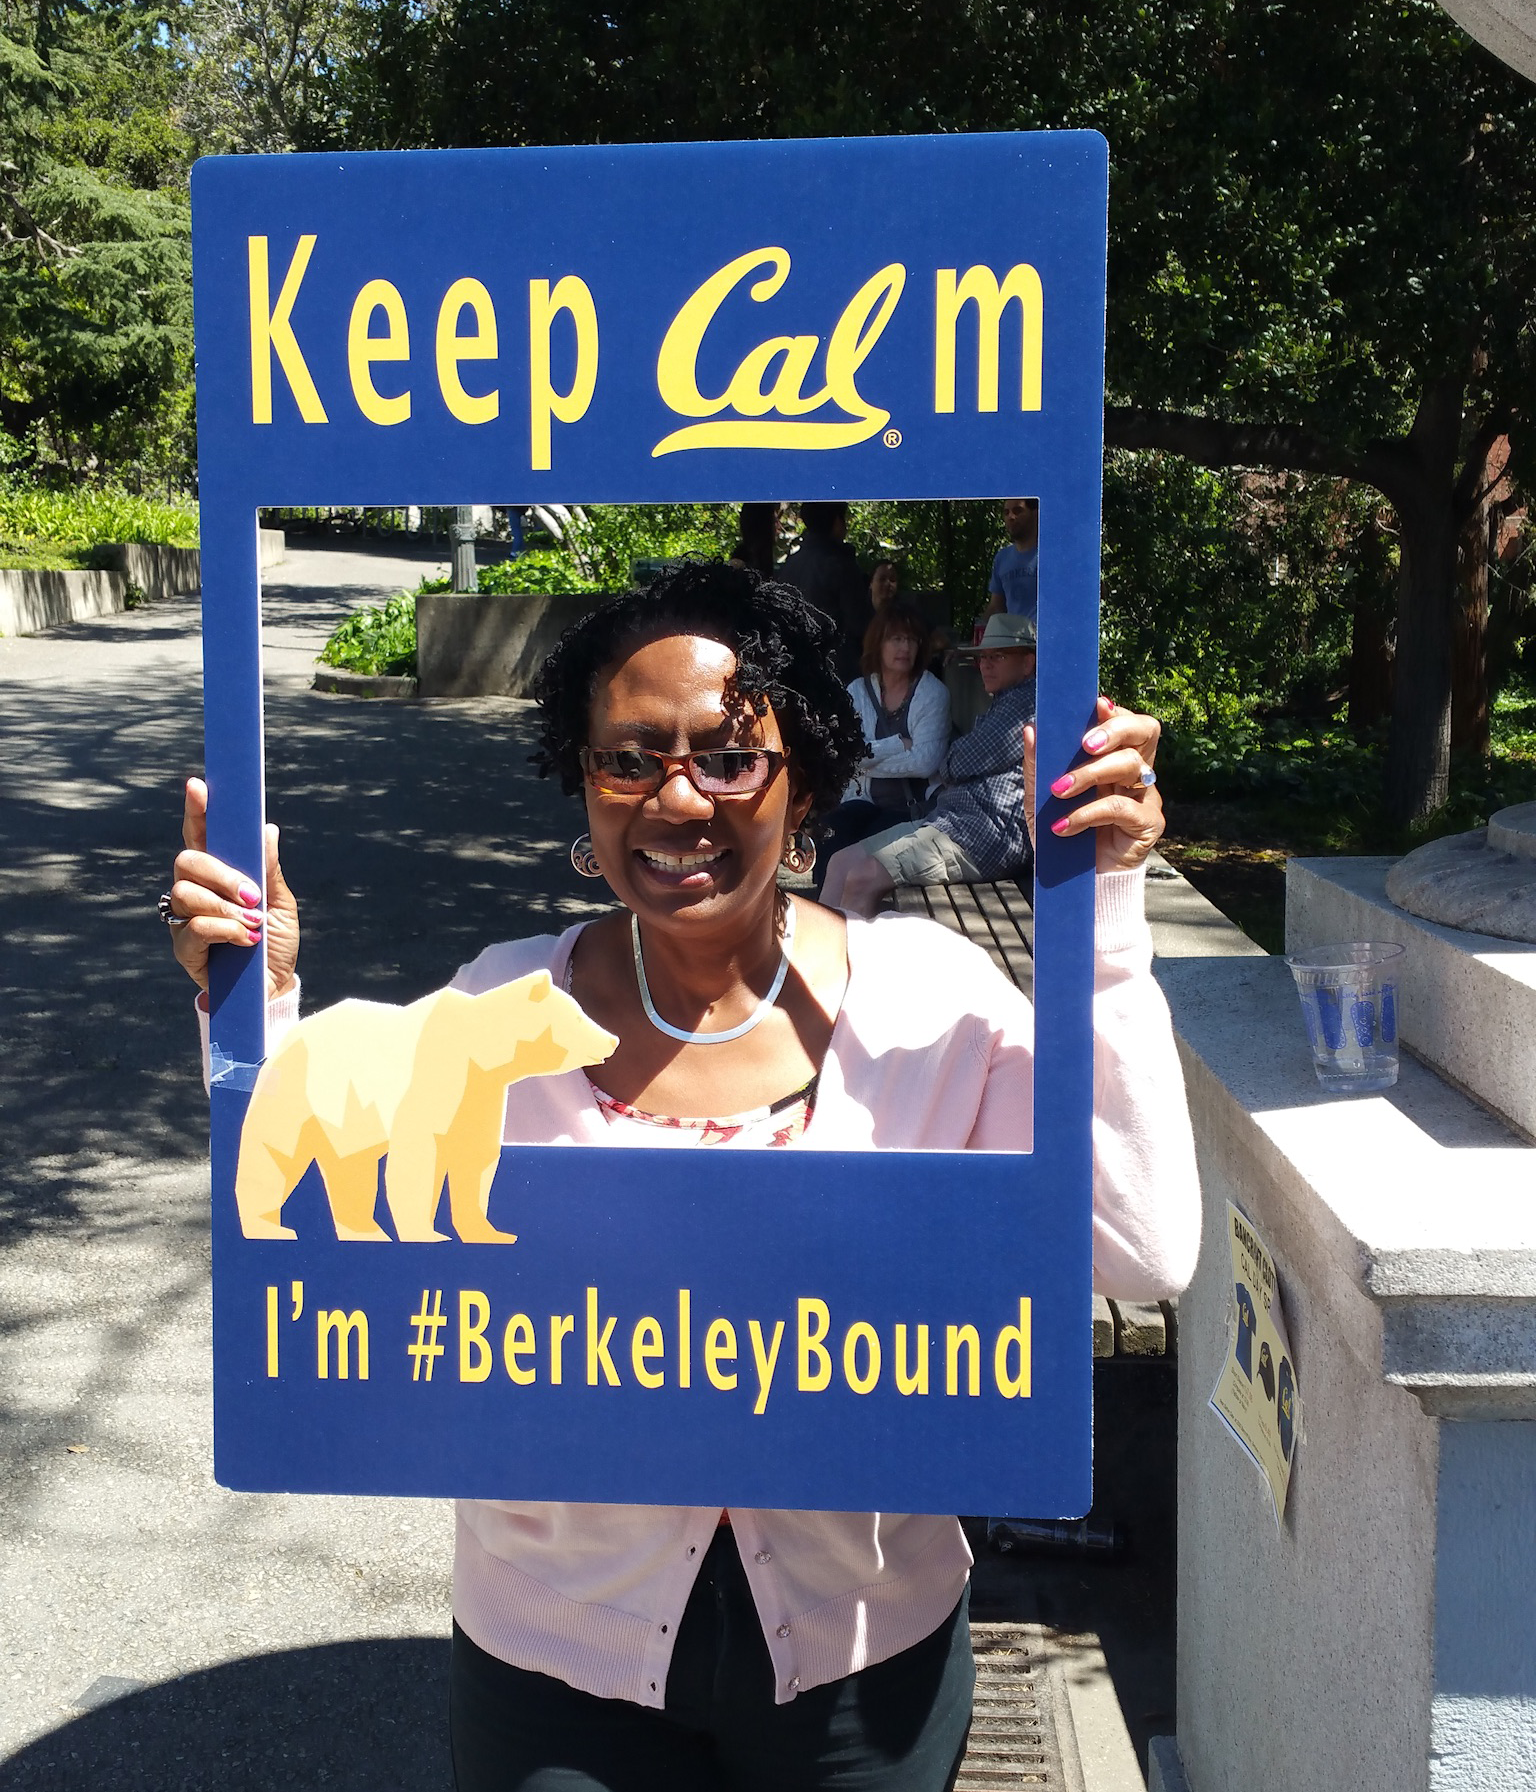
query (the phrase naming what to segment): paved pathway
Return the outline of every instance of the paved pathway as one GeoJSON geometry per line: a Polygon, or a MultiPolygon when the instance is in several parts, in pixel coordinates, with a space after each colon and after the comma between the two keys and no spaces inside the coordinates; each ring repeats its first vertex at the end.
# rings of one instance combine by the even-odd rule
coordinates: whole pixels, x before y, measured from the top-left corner
{"type": "MultiPolygon", "coordinates": [[[[200,611],[186,598],[32,639],[0,639],[0,1428],[0,1787],[161,1792],[291,1786],[429,1791],[449,1785],[443,1722],[451,1513],[442,1503],[233,1496],[211,1482],[206,1127],[188,982],[170,958],[153,906],[178,841],[180,779],[200,766],[200,611]],[[82,1713],[90,1689],[103,1679],[145,1682],[149,1689],[82,1713]]],[[[307,1000],[323,1004],[348,993],[404,1002],[437,985],[487,940],[559,925],[588,910],[565,853],[580,825],[573,805],[525,768],[532,737],[529,706],[511,701],[399,706],[320,696],[307,689],[310,659],[340,615],[415,582],[441,554],[405,558],[332,543],[296,548],[270,576],[267,607],[269,810],[284,826],[285,868],[303,903],[307,1000]]]]}
{"type": "MultiPolygon", "coordinates": [[[[171,959],[153,907],[177,843],[181,779],[200,764],[199,611],[188,598],[32,639],[0,640],[0,1491],[0,1791],[239,1792],[285,1786],[447,1792],[444,1708],[451,1515],[443,1503],[228,1495],[211,1483],[206,1124],[188,982],[171,959]]],[[[314,652],[342,614],[412,584],[442,556],[300,542],[269,578],[266,615],[269,812],[284,825],[284,864],[304,908],[306,1001],[322,1005],[349,993],[405,1002],[434,987],[489,940],[558,926],[592,910],[566,854],[580,821],[575,806],[529,773],[531,709],[511,700],[399,706],[320,696],[307,689],[314,652]]],[[[1112,1634],[1088,1595],[1088,1567],[988,1561],[977,1585],[978,1615],[1010,1615],[1025,1590],[1069,1630],[1102,1629],[1136,1730],[1165,1727],[1167,1575],[1156,1581],[1154,1614],[1135,1605],[1112,1634]]],[[[1073,1696],[1075,1720],[1099,1792],[1135,1782],[1135,1766],[1096,1645],[1073,1696]]],[[[1177,879],[1153,888],[1163,953],[1251,950],[1177,879]]]]}

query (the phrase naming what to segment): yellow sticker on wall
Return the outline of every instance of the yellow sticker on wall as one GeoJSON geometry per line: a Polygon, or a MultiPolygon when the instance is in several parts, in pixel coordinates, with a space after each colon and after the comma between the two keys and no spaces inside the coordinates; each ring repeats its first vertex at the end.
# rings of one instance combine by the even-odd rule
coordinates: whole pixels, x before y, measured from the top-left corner
{"type": "Polygon", "coordinates": [[[1301,1423],[1297,1378],[1273,1258],[1241,1212],[1229,1202],[1227,1208],[1232,1270],[1229,1352],[1209,1404],[1265,1476],[1278,1524],[1283,1516],[1301,1423]]]}

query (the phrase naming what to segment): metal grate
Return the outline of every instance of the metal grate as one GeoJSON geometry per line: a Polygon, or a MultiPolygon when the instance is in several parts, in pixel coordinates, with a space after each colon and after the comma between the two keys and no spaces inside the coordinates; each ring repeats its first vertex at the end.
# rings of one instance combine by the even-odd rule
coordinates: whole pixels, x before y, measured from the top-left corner
{"type": "Polygon", "coordinates": [[[971,1632],[977,1675],[974,1711],[966,1755],[956,1782],[956,1792],[1081,1792],[1082,1782],[1070,1714],[1065,1708],[1063,1683],[1048,1659],[1048,1648],[1040,1626],[1015,1623],[972,1623],[971,1632]]]}

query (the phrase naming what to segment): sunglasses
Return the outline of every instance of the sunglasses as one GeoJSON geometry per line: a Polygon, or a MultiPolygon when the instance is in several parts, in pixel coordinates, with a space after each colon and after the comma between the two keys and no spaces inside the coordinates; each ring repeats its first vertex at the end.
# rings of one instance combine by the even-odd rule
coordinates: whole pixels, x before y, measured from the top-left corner
{"type": "Polygon", "coordinates": [[[601,794],[621,796],[650,796],[657,793],[680,771],[699,794],[713,798],[745,797],[763,791],[787,762],[786,754],[763,748],[728,748],[676,756],[638,748],[596,749],[581,748],[579,760],[590,784],[601,794]]]}

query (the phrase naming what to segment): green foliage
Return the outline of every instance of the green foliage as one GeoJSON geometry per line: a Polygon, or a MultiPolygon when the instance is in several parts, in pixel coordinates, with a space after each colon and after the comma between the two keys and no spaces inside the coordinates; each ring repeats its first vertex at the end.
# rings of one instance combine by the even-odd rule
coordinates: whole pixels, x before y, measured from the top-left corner
{"type": "Polygon", "coordinates": [[[690,554],[727,555],[737,540],[737,510],[734,506],[701,504],[670,504],[649,506],[599,505],[589,506],[568,528],[564,550],[576,570],[592,583],[573,588],[619,590],[629,587],[633,563],[640,559],[667,560],[690,554]]]}
{"type": "MultiPolygon", "coordinates": [[[[477,590],[487,594],[508,593],[551,594],[595,591],[602,588],[597,580],[588,578],[574,566],[570,556],[557,550],[533,549],[518,556],[479,568],[477,590]]],[[[447,590],[452,582],[445,579],[440,587],[447,590]]]]}
{"type": "Polygon", "coordinates": [[[352,5],[348,0],[194,0],[181,50],[185,60],[184,110],[205,148],[221,153],[270,155],[293,149],[328,149],[347,142],[349,122],[344,74],[351,61],[365,50],[371,35],[373,7],[352,5]]]}
{"type": "Polygon", "coordinates": [[[1154,711],[1174,726],[1233,727],[1264,713],[1287,709],[1328,714],[1343,696],[1361,535],[1375,521],[1375,496],[1337,481],[1292,474],[1263,476],[1205,469],[1171,455],[1110,452],[1104,481],[1103,686],[1122,700],[1154,711]]]}
{"type": "MultiPolygon", "coordinates": [[[[375,34],[351,114],[371,144],[626,142],[1079,126],[1102,130],[1112,147],[1107,366],[1110,440],[1169,448],[1205,465],[1290,469],[1371,481],[1412,525],[1441,537],[1401,563],[1393,800],[1406,814],[1438,800],[1450,614],[1446,546],[1469,500],[1455,461],[1469,451],[1473,487],[1490,440],[1509,434],[1519,475],[1536,401],[1536,345],[1528,297],[1536,287],[1536,91],[1477,45],[1431,0],[1247,0],[1109,0],[1091,9],[1050,0],[1020,10],[980,1],[856,0],[831,8],[812,0],[620,0],[616,3],[375,0],[375,34]],[[1448,425],[1409,434],[1423,409],[1448,425]]],[[[1332,650],[1322,598],[1287,599],[1246,662],[1273,703],[1283,620],[1305,683],[1324,677],[1332,650]]],[[[1174,699],[1215,715],[1245,679],[1222,669],[1225,617],[1215,616],[1174,699]]],[[[957,625],[972,612],[980,557],[915,541],[909,555],[919,583],[941,583],[957,625]]],[[[1197,591],[1223,603],[1232,584],[1205,532],[1197,591]]],[[[1129,665],[1148,671],[1157,633],[1132,615],[1122,634],[1129,665]]],[[[1340,561],[1325,518],[1316,550],[1281,549],[1282,561],[1340,561]]],[[[966,196],[971,206],[1007,208],[999,193],[966,196]]],[[[1195,508],[1222,510],[1219,491],[1195,508]]]]}
{"type": "MultiPolygon", "coordinates": [[[[594,591],[602,588],[577,570],[567,554],[555,550],[533,549],[516,557],[479,567],[477,575],[477,592],[485,594],[551,594],[594,591]]],[[[417,589],[423,593],[449,592],[452,588],[452,577],[446,571],[432,579],[424,578],[417,589]]]]}
{"type": "Polygon", "coordinates": [[[942,592],[956,636],[969,639],[971,621],[986,605],[992,560],[1003,541],[1000,504],[991,500],[930,500],[903,502],[864,502],[851,505],[849,537],[866,567],[883,557],[897,560],[902,589],[942,592]]]}
{"type": "Polygon", "coordinates": [[[459,0],[451,7],[376,0],[369,47],[341,76],[359,87],[350,112],[356,142],[370,146],[658,141],[1080,126],[1104,131],[1112,148],[1110,388],[1133,403],[1325,426],[1354,442],[1401,428],[1426,377],[1497,344],[1479,377],[1487,392],[1527,378],[1534,346],[1525,322],[1533,286],[1536,92],[1470,40],[1431,0],[1342,0],[1323,10],[1312,0],[1110,0],[1091,8],[1044,0],[1025,11],[974,1],[854,0],[833,9],[811,0],[624,0],[595,6],[556,0],[459,0]]]}
{"type": "MultiPolygon", "coordinates": [[[[1205,730],[1171,728],[1164,735],[1158,758],[1164,785],[1175,804],[1209,801],[1242,803],[1254,817],[1270,816],[1282,838],[1310,838],[1335,850],[1403,850],[1427,832],[1392,826],[1383,813],[1381,795],[1385,741],[1379,734],[1361,742],[1345,728],[1326,723],[1311,727],[1281,720],[1264,723],[1239,718],[1205,730]]],[[[1536,687],[1502,694],[1494,707],[1492,756],[1488,764],[1469,758],[1453,758],[1450,801],[1433,822],[1434,835],[1482,826],[1493,812],[1510,805],[1536,800],[1536,687]]]]}
{"type": "MultiPolygon", "coordinates": [[[[368,607],[352,615],[332,634],[319,656],[322,664],[371,675],[412,676],[416,674],[416,628],[414,594],[401,593],[381,607],[368,607]]],[[[422,590],[433,588],[425,580],[422,590]]]]}
{"type": "Polygon", "coordinates": [[[1321,10],[1303,0],[1241,6],[1233,0],[1184,0],[1171,7],[1121,9],[1124,30],[1108,30],[1097,12],[1078,41],[1086,61],[1055,65],[1062,119],[1104,128],[1114,148],[1110,387],[1135,402],[1231,417],[1296,422],[1356,445],[1403,429],[1425,384],[1442,372],[1471,373],[1475,347],[1485,349],[1476,379],[1486,403],[1530,384],[1528,302],[1536,243],[1530,224],[1536,173],[1528,150],[1536,123],[1536,92],[1475,44],[1430,0],[1349,0],[1321,10]]]}
{"type": "MultiPolygon", "coordinates": [[[[518,556],[480,568],[476,588],[483,593],[545,593],[619,591],[629,587],[636,561],[677,559],[690,554],[727,555],[736,542],[736,506],[675,504],[643,506],[593,505],[563,521],[564,540],[534,533],[535,544],[550,540],[553,546],[534,545],[518,556]]],[[[446,591],[452,588],[447,574],[421,586],[421,590],[446,591]]]]}
{"type": "Polygon", "coordinates": [[[105,543],[137,542],[184,547],[198,546],[198,514],[194,505],[164,503],[110,487],[80,487],[62,492],[36,486],[9,484],[0,479],[0,566],[43,568],[86,568],[96,564],[92,549],[105,543]]]}
{"type": "MultiPolygon", "coordinates": [[[[667,559],[687,553],[724,553],[734,542],[735,509],[725,506],[679,505],[671,506],[593,506],[568,526],[566,546],[532,548],[521,555],[479,568],[476,588],[482,593],[554,594],[623,590],[630,582],[630,563],[636,559],[667,559]]],[[[349,617],[331,637],[319,657],[325,664],[372,674],[416,673],[415,593],[401,593],[382,608],[367,608],[349,617]]],[[[447,571],[421,580],[417,593],[447,592],[452,586],[447,571]]]]}
{"type": "Polygon", "coordinates": [[[167,45],[126,7],[41,14],[36,25],[9,9],[0,19],[0,138],[6,145],[0,187],[0,428],[27,445],[39,465],[74,477],[108,468],[135,477],[184,482],[190,471],[192,437],[189,218],[185,178],[193,147],[173,119],[174,65],[167,45]]]}

